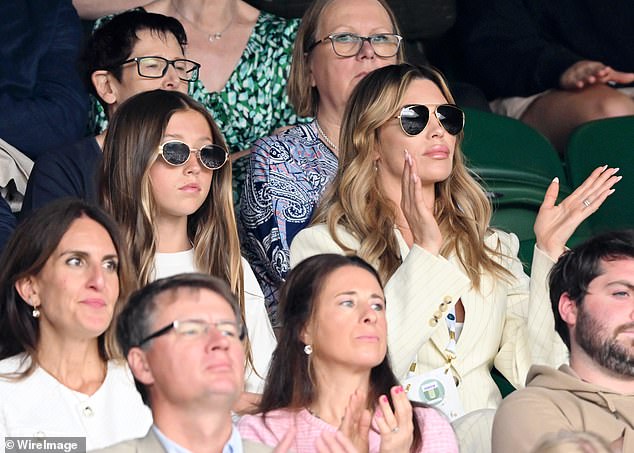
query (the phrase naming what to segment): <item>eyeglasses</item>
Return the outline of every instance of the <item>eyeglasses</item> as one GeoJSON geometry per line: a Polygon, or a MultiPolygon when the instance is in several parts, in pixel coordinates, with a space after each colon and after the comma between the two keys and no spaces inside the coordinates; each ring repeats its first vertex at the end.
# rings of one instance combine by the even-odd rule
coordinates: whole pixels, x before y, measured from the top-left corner
{"type": "Polygon", "coordinates": [[[329,40],[336,55],[343,57],[353,57],[358,55],[366,41],[370,44],[375,54],[380,57],[386,58],[395,56],[398,52],[402,38],[400,35],[389,33],[374,34],[366,37],[351,33],[333,33],[309,46],[307,53],[309,53],[319,44],[329,40]]]}
{"type": "MultiPolygon", "coordinates": [[[[414,136],[422,132],[428,123],[430,114],[430,107],[420,104],[404,105],[397,117],[400,121],[400,125],[404,133],[409,136],[414,136]]],[[[435,105],[433,111],[436,117],[444,129],[451,135],[457,135],[464,128],[464,113],[458,106],[451,104],[442,104],[440,105],[435,105]]]]}
{"type": "Polygon", "coordinates": [[[233,339],[243,340],[245,336],[245,331],[243,325],[230,321],[223,321],[209,322],[197,319],[190,320],[176,320],[146,337],[139,342],[137,346],[139,347],[151,340],[169,333],[172,329],[179,335],[186,338],[195,339],[200,338],[207,335],[212,326],[224,336],[233,339]]]}
{"type": "Polygon", "coordinates": [[[136,63],[139,76],[150,78],[161,78],[165,76],[169,65],[172,65],[176,71],[180,80],[189,82],[198,80],[200,64],[191,60],[185,59],[180,59],[170,60],[157,56],[146,56],[142,57],[136,57],[122,62],[121,65],[133,62],[136,63]]]}
{"type": "Polygon", "coordinates": [[[213,144],[205,145],[198,149],[189,147],[186,143],[177,140],[173,140],[164,143],[158,147],[158,152],[169,165],[176,166],[182,166],[188,161],[192,153],[196,153],[201,164],[206,168],[210,170],[216,170],[220,168],[227,162],[228,154],[224,148],[218,145],[213,144]]]}

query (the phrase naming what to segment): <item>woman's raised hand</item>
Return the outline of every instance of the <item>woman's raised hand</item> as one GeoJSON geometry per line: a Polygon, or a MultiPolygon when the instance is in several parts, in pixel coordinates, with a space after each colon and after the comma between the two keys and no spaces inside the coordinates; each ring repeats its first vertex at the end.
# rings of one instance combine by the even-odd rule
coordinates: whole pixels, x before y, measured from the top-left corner
{"type": "Polygon", "coordinates": [[[392,411],[388,398],[384,395],[380,395],[378,403],[378,407],[375,412],[374,419],[380,433],[381,438],[380,453],[391,453],[396,452],[409,453],[413,440],[413,436],[412,407],[406,393],[401,386],[396,386],[391,389],[392,400],[394,407],[392,411]]]}
{"type": "Polygon", "coordinates": [[[607,197],[614,192],[613,186],[622,178],[616,175],[620,168],[610,168],[606,165],[594,170],[586,180],[570,195],[563,200],[559,205],[555,205],[559,189],[559,182],[556,177],[548,188],[534,224],[534,230],[536,237],[536,244],[542,251],[549,255],[551,259],[556,260],[564,252],[566,243],[580,224],[600,207],[607,197]]]}
{"type": "Polygon", "coordinates": [[[368,438],[372,415],[366,407],[366,397],[360,395],[359,391],[355,391],[350,397],[348,405],[346,409],[339,429],[355,448],[358,452],[363,453],[368,452],[368,438]]]}
{"type": "Polygon", "coordinates": [[[405,149],[405,160],[401,183],[402,194],[401,199],[401,208],[410,228],[413,238],[414,243],[420,246],[432,254],[437,255],[440,251],[443,239],[437,222],[434,216],[433,208],[427,207],[424,202],[422,184],[418,175],[416,167],[416,162],[405,149]]]}

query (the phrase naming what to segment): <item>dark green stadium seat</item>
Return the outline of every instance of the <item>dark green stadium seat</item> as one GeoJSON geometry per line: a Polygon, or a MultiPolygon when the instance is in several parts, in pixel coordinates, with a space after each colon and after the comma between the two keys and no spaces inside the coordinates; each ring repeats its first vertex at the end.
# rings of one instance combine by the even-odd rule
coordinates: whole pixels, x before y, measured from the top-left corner
{"type": "Polygon", "coordinates": [[[571,184],[575,187],[581,184],[596,167],[606,164],[612,167],[620,167],[619,174],[624,177],[615,187],[615,192],[604,203],[588,220],[591,228],[594,233],[615,229],[634,228],[634,210],[631,203],[634,198],[634,116],[627,116],[593,121],[578,127],[571,135],[567,146],[566,161],[566,168],[571,184]]]}
{"type": "MultiPolygon", "coordinates": [[[[488,193],[494,207],[492,226],[515,233],[520,240],[520,257],[528,269],[531,262],[535,240],[533,225],[547,188],[556,175],[560,180],[560,201],[571,192],[561,160],[552,146],[542,135],[522,122],[506,117],[471,109],[465,109],[465,135],[463,146],[469,168],[478,177],[488,193]]],[[[579,232],[582,237],[588,236],[583,225],[579,232]]]]}

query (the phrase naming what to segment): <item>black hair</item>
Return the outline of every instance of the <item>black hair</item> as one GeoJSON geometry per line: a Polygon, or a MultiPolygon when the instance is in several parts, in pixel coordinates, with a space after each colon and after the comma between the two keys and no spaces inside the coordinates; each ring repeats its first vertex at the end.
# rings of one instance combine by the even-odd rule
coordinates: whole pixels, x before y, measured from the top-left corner
{"type": "Polygon", "coordinates": [[[98,70],[109,70],[117,80],[121,80],[122,69],[120,65],[129,58],[135,45],[139,41],[138,32],[148,30],[152,33],[162,37],[171,34],[176,38],[183,52],[187,44],[187,37],[183,26],[177,19],[160,14],[147,12],[142,9],[135,9],[116,15],[94,31],[85,44],[81,58],[82,73],[86,87],[90,93],[102,102],[97,93],[91,79],[93,73],[98,70]]]}
{"type": "Polygon", "coordinates": [[[565,252],[559,259],[549,273],[550,296],[555,322],[555,328],[566,345],[570,348],[570,340],[569,327],[559,314],[559,300],[563,294],[567,294],[570,299],[574,301],[578,307],[582,305],[590,283],[604,272],[601,265],[601,261],[611,261],[628,258],[634,259],[634,230],[623,230],[600,234],[565,252]]]}

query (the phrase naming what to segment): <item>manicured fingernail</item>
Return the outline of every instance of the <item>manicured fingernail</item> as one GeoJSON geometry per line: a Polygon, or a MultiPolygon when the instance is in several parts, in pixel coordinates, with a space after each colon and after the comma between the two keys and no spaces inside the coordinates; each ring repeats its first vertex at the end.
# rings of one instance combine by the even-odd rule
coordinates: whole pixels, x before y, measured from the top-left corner
{"type": "Polygon", "coordinates": [[[381,395],[380,400],[382,401],[380,402],[387,403],[388,401],[388,399],[386,395],[381,395]]]}
{"type": "Polygon", "coordinates": [[[605,171],[608,167],[607,163],[606,165],[602,166],[602,170],[605,171]]]}
{"type": "Polygon", "coordinates": [[[613,169],[613,174],[617,173],[620,169],[621,168],[617,167],[613,169]]]}
{"type": "Polygon", "coordinates": [[[402,386],[398,386],[394,392],[398,394],[403,393],[403,388],[402,386]]]}
{"type": "Polygon", "coordinates": [[[608,191],[608,195],[610,195],[614,193],[615,191],[615,189],[611,189],[608,191]]]}
{"type": "Polygon", "coordinates": [[[554,177],[552,181],[554,183],[559,183],[559,179],[558,177],[554,177]]]}

